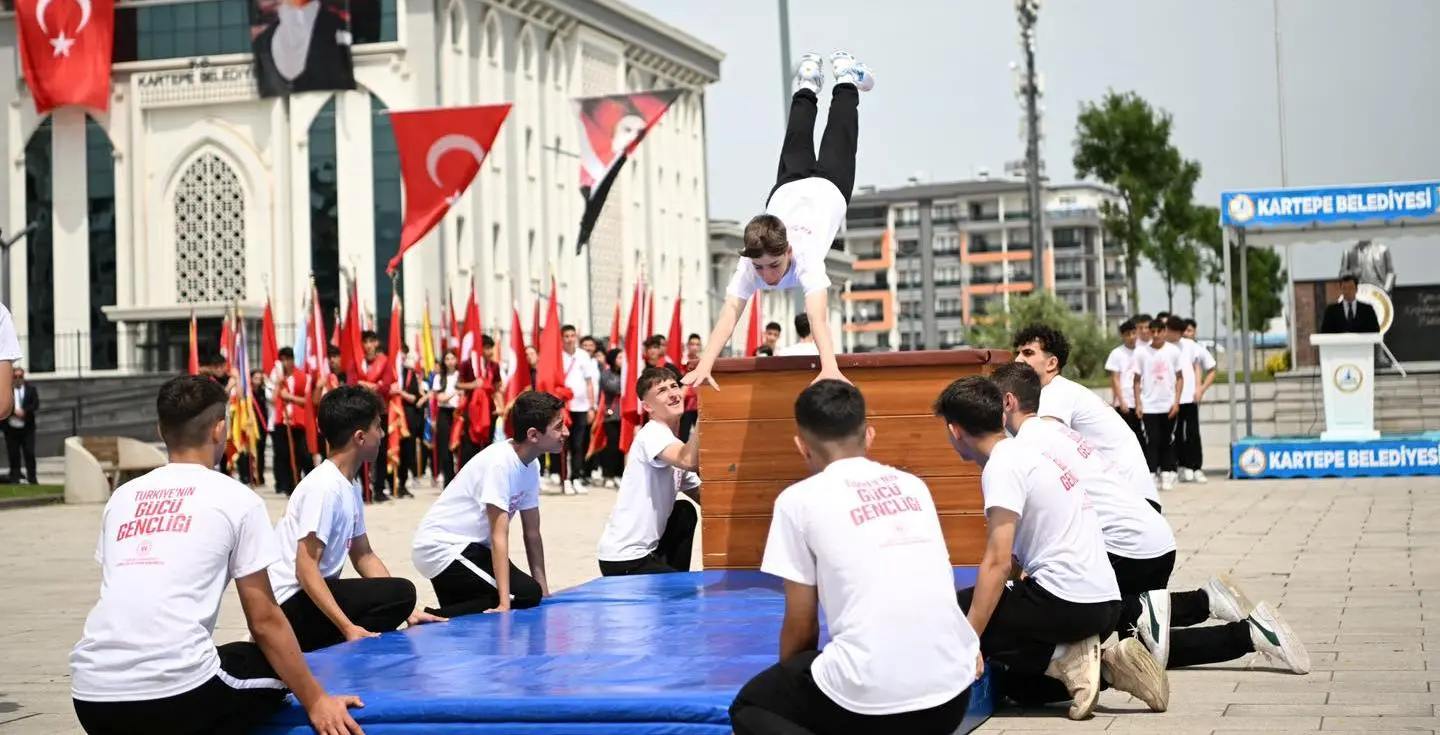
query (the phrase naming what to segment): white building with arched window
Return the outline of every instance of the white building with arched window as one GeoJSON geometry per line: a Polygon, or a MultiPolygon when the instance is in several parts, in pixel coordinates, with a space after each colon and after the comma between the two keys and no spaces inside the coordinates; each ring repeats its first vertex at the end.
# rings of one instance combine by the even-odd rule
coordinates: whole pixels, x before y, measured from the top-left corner
{"type": "MultiPolygon", "coordinates": [[[[441,224],[407,256],[397,282],[406,308],[407,339],[412,339],[427,300],[437,329],[447,290],[461,311],[473,279],[486,332],[505,337],[515,303],[528,330],[531,310],[556,277],[563,321],[605,336],[614,306],[643,270],[656,292],[657,329],[664,332],[676,296],[683,293],[682,318],[687,332],[709,333],[704,90],[719,78],[721,52],[615,0],[378,0],[383,14],[379,37],[354,39],[356,90],[260,100],[250,70],[248,0],[118,0],[111,108],[103,117],[68,108],[40,118],[22,81],[10,89],[0,128],[10,163],[0,181],[4,237],[36,225],[11,251],[4,286],[32,374],[87,375],[183,369],[190,315],[199,316],[202,341],[213,349],[224,309],[238,304],[248,319],[258,320],[268,296],[274,306],[281,345],[293,343],[298,311],[314,277],[328,318],[352,274],[382,336],[389,319],[392,285],[384,267],[397,248],[404,207],[398,160],[387,111],[510,102],[514,108],[475,183],[441,224]],[[571,99],[673,86],[686,90],[620,176],[585,254],[574,254],[580,216],[578,127],[571,99]]],[[[21,80],[13,12],[0,13],[0,74],[21,80]]]]}

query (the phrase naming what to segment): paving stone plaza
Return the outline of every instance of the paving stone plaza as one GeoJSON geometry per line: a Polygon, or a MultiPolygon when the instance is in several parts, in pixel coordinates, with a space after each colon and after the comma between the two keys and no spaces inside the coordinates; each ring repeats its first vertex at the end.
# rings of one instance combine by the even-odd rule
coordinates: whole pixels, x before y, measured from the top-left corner
{"type": "MultiPolygon", "coordinates": [[[[1181,545],[1174,588],[1197,585],[1214,573],[1228,573],[1254,601],[1270,600],[1307,644],[1313,671],[1303,677],[1280,671],[1259,656],[1228,664],[1171,672],[1170,711],[1156,715],[1120,694],[1106,691],[1092,721],[1067,722],[1062,710],[1003,714],[990,720],[979,733],[1012,733],[1147,730],[1173,735],[1261,735],[1342,731],[1374,735],[1436,733],[1440,727],[1440,531],[1440,478],[1241,482],[1213,480],[1206,485],[1183,485],[1161,497],[1181,545]]],[[[0,533],[10,550],[0,560],[0,735],[80,735],[69,699],[67,656],[98,593],[98,568],[92,560],[101,507],[49,507],[0,511],[0,533]]],[[[597,537],[614,499],[612,490],[596,490],[587,496],[546,495],[542,507],[552,589],[564,589],[599,575],[594,558],[597,537]]],[[[366,508],[372,542],[393,571],[422,583],[409,561],[410,535],[437,490],[422,484],[415,499],[366,508]]],[[[244,623],[232,585],[216,633],[221,642],[245,637],[244,623]]],[[[265,490],[273,519],[283,511],[283,499],[265,490]]],[[[419,585],[423,602],[434,601],[428,583],[419,585]]],[[[523,565],[523,547],[516,545],[517,560],[523,565]]]]}

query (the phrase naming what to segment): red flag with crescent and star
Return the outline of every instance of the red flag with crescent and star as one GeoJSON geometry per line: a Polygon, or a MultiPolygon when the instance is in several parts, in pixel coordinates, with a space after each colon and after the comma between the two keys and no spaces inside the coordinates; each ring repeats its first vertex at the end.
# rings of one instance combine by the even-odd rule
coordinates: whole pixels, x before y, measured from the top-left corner
{"type": "Polygon", "coordinates": [[[577,239],[576,254],[580,254],[590,238],[618,172],[669,108],[683,94],[681,89],[668,89],[579,99],[574,101],[580,124],[581,168],[580,190],[586,201],[577,239]]]}
{"type": "Polygon", "coordinates": [[[399,249],[387,266],[387,273],[392,273],[398,268],[405,253],[433,229],[470,185],[478,173],[512,107],[506,104],[390,112],[390,119],[396,140],[401,167],[405,198],[405,214],[399,249]]]}
{"type": "Polygon", "coordinates": [[[16,0],[14,4],[23,74],[34,101],[37,113],[43,115],[57,108],[76,106],[100,112],[108,111],[114,31],[114,0],[16,0]]]}

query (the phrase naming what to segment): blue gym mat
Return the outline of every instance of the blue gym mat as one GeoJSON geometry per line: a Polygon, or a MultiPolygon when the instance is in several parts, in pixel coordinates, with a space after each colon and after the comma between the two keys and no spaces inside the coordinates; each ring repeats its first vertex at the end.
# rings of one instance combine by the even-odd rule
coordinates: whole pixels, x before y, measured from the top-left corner
{"type": "MultiPolygon", "coordinates": [[[[783,605],[780,580],[755,571],[710,571],[693,573],[601,578],[554,595],[538,608],[501,615],[474,615],[343,644],[305,656],[328,692],[358,695],[366,705],[352,714],[370,735],[728,735],[728,708],[736,693],[752,676],[775,663],[783,605]]],[[[303,710],[291,700],[289,706],[258,732],[268,735],[312,733],[303,710]]],[[[974,729],[990,715],[992,708],[988,675],[972,687],[970,712],[960,733],[974,729]]],[[[955,569],[957,587],[973,585],[975,568],[955,569]]]]}

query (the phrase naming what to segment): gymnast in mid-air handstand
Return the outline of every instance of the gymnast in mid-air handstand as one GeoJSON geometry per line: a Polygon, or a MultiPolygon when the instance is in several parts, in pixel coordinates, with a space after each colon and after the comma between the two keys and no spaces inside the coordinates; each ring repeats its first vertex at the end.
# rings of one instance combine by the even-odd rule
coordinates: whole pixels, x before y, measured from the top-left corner
{"type": "Polygon", "coordinates": [[[822,58],[814,53],[803,54],[796,68],[792,103],[780,157],[778,175],[763,214],[753,217],[744,229],[742,256],[728,286],[725,302],[698,366],[683,377],[683,385],[695,386],[705,382],[718,389],[709,371],[732,335],[747,302],[759,290],[802,288],[821,367],[817,380],[828,378],[845,380],[837,365],[834,340],[829,327],[828,290],[831,284],[825,269],[825,258],[846,215],[855,180],[859,92],[873,89],[874,79],[867,67],[845,51],[838,51],[831,55],[834,82],[831,107],[817,156],[813,141],[819,94],[824,78],[822,58]]]}

